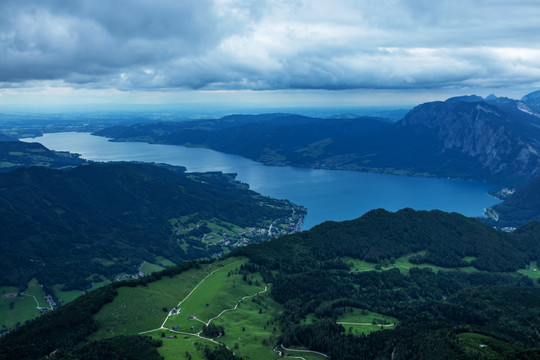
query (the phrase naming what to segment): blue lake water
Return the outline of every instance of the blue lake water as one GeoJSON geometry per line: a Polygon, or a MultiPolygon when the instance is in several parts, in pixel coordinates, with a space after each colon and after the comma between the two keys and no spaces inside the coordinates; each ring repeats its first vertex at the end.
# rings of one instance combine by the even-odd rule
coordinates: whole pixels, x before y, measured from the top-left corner
{"type": "Polygon", "coordinates": [[[495,187],[485,184],[469,181],[445,179],[419,178],[347,171],[265,166],[261,164],[239,156],[226,154],[207,149],[133,142],[112,142],[105,138],[83,133],[66,132],[46,134],[41,137],[24,140],[39,142],[50,149],[81,154],[81,158],[97,161],[137,161],[166,163],[186,167],[188,172],[221,171],[227,173],[238,173],[237,179],[250,185],[251,189],[265,195],[281,199],[288,199],[307,208],[308,212],[303,225],[303,229],[308,229],[326,220],[343,220],[354,219],[375,208],[382,208],[393,211],[406,207],[421,210],[438,209],[474,217],[483,216],[483,209],[499,202],[499,200],[488,195],[487,191],[495,187]]]}

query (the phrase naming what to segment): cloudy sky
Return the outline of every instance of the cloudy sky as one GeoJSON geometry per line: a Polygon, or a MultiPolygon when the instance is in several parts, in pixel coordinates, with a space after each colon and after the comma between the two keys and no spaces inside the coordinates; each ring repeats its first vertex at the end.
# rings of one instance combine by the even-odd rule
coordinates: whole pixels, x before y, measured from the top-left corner
{"type": "Polygon", "coordinates": [[[259,106],[327,106],[414,104],[460,94],[496,95],[517,98],[540,88],[540,2],[534,0],[207,0],[0,0],[0,105],[135,104],[169,104],[259,106]]]}

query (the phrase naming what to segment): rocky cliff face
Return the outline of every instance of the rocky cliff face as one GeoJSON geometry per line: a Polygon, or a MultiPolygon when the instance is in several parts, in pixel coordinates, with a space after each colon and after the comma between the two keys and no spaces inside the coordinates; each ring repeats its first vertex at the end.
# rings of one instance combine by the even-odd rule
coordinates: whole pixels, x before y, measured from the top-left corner
{"type": "Polygon", "coordinates": [[[534,113],[538,115],[539,113],[540,115],[540,90],[539,90],[526,95],[521,99],[520,103],[524,108],[529,109],[534,113]]]}
{"type": "Polygon", "coordinates": [[[435,102],[419,105],[396,124],[396,130],[407,131],[413,131],[419,136],[434,138],[439,145],[437,150],[441,153],[450,152],[458,152],[475,161],[480,168],[495,178],[507,178],[517,182],[522,182],[532,178],[540,173],[540,132],[536,126],[528,122],[510,117],[509,114],[483,101],[473,102],[435,102]]]}

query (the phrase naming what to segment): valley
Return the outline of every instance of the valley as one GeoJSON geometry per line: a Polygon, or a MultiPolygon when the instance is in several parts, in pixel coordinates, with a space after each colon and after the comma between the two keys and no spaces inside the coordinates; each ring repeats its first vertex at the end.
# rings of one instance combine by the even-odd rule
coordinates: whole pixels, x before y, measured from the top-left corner
{"type": "Polygon", "coordinates": [[[538,1],[452,1],[248,0],[26,1],[0,0],[0,360],[540,360],[540,57],[538,1]]]}
{"type": "MultiPolygon", "coordinates": [[[[72,337],[54,323],[65,317],[73,318],[77,346],[68,351],[74,353],[111,346],[121,352],[129,352],[128,345],[136,341],[150,353],[156,352],[168,360],[181,355],[194,360],[226,355],[246,359],[275,359],[283,355],[308,359],[347,358],[348,354],[402,354],[407,351],[422,351],[434,340],[444,352],[456,356],[465,352],[505,359],[510,354],[533,355],[538,341],[525,318],[534,319],[539,315],[535,307],[529,307],[540,295],[536,283],[535,260],[521,267],[521,258],[538,259],[538,252],[525,247],[525,243],[540,249],[538,240],[524,229],[517,235],[503,233],[456,214],[405,210],[395,213],[373,211],[354,221],[339,223],[328,222],[310,230],[235,249],[231,254],[220,259],[185,263],[135,279],[112,283],[89,293],[0,339],[3,350],[14,349],[23,360],[32,348],[23,348],[28,331],[50,332],[50,338],[41,336],[46,351],[51,348],[65,348],[61,344],[72,337]],[[513,265],[499,262],[497,253],[503,248],[508,255],[516,251],[513,265]],[[445,233],[454,239],[455,249],[439,248],[441,244],[449,244],[440,236],[445,233]],[[485,238],[492,243],[490,251],[479,251],[475,244],[485,238]],[[478,340],[491,346],[473,348],[478,340]],[[451,257],[438,258],[437,253],[441,250],[451,257]],[[487,264],[500,266],[489,270],[487,264]],[[152,340],[138,340],[143,335],[152,340]],[[398,241],[406,232],[411,234],[398,241]],[[513,271],[503,270],[515,266],[513,271]]],[[[0,357],[10,358],[7,352],[0,352],[0,357]]]]}
{"type": "MultiPolygon", "coordinates": [[[[444,175],[496,181],[501,175],[513,185],[532,175],[525,165],[519,179],[488,172],[462,175],[478,165],[452,150],[410,169],[399,166],[371,168],[346,165],[347,169],[419,175],[423,165],[449,157],[450,162],[423,178],[307,168],[318,167],[340,168],[351,160],[338,154],[330,160],[301,168],[287,167],[287,151],[297,152],[299,158],[324,156],[339,143],[345,147],[366,136],[374,139],[393,127],[391,139],[411,139],[410,126],[421,132],[432,126],[417,116],[426,111],[473,111],[484,123],[494,121],[476,97],[421,105],[396,124],[373,118],[341,119],[329,126],[327,120],[279,114],[196,121],[186,125],[168,124],[168,130],[188,126],[189,136],[200,136],[210,129],[223,139],[230,126],[240,135],[246,129],[276,137],[280,152],[267,148],[258,160],[271,165],[275,155],[281,158],[277,172],[271,167],[203,149],[125,141],[116,142],[82,133],[48,134],[42,138],[70,147],[64,136],[70,136],[78,148],[56,148],[79,153],[77,163],[14,164],[20,168],[0,175],[3,229],[23,247],[4,254],[2,278],[0,359],[30,359],[51,354],[55,358],[81,358],[114,352],[122,358],[153,359],[275,359],[283,357],[313,359],[406,358],[414,354],[445,354],[446,358],[535,359],[540,343],[531,322],[536,323],[539,278],[540,240],[537,222],[515,224],[515,231],[503,232],[457,213],[430,209],[444,206],[445,198],[458,204],[459,209],[479,206],[470,194],[487,193],[488,184],[427,177],[444,175]],[[335,186],[329,197],[341,207],[352,205],[345,221],[305,222],[307,212],[319,211],[307,199],[325,199],[310,181],[327,190],[337,173],[362,194],[356,199],[349,187],[335,186]],[[399,196],[388,194],[392,201],[403,197],[408,202],[436,197],[437,205],[423,210],[387,205],[364,213],[355,206],[379,207],[369,202],[369,195],[382,198],[357,180],[362,176],[385,192],[395,187],[399,196]],[[302,149],[289,148],[285,125],[305,135],[302,149]],[[457,172],[452,167],[462,160],[469,164],[457,172]],[[323,133],[340,140],[318,139],[323,133]]],[[[496,225],[512,224],[511,214],[521,207],[514,218],[535,219],[537,179],[506,194],[503,204],[486,206],[486,212],[498,216],[496,225]]],[[[164,135],[162,124],[113,128],[118,133],[151,131],[164,135]]],[[[507,116],[518,103],[490,102],[489,113],[507,116]]],[[[409,150],[417,153],[438,147],[430,139],[409,150]]],[[[10,156],[20,157],[36,145],[25,139],[20,152],[6,152],[10,156]]],[[[334,216],[330,201],[319,202],[326,220],[334,216]]],[[[524,135],[531,119],[520,118],[523,123],[511,130],[524,135]]],[[[150,135],[128,140],[156,142],[150,135]]],[[[390,153],[378,153],[378,162],[390,153]]],[[[239,150],[256,147],[245,143],[239,150]]],[[[437,129],[448,132],[448,123],[437,129]]]]}

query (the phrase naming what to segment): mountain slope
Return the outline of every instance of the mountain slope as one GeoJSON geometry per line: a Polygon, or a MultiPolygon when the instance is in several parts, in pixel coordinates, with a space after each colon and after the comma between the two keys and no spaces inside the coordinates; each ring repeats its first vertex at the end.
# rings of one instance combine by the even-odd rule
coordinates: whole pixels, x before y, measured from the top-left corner
{"type": "Polygon", "coordinates": [[[210,148],[228,153],[238,154],[265,164],[382,172],[411,175],[464,178],[508,185],[521,185],[540,173],[540,118],[525,108],[524,102],[505,98],[491,98],[485,101],[476,95],[448,99],[444,102],[425,103],[414,108],[401,120],[394,124],[375,118],[341,119],[316,119],[284,114],[266,114],[255,116],[232,116],[217,120],[171,124],[145,124],[107,129],[94,133],[123,141],[143,141],[210,148]]]}
{"type": "Polygon", "coordinates": [[[539,175],[518,189],[513,193],[504,199],[502,203],[494,206],[490,209],[492,213],[492,219],[490,223],[499,227],[504,227],[508,226],[513,227],[518,227],[529,221],[536,221],[540,222],[540,177],[539,175]],[[492,221],[494,217],[497,221],[492,221]]]}
{"type": "Polygon", "coordinates": [[[306,271],[312,265],[306,260],[322,261],[346,256],[365,261],[376,263],[409,254],[423,252],[411,260],[417,263],[427,262],[442,267],[460,267],[472,265],[479,269],[489,271],[514,271],[540,258],[540,249],[530,246],[529,240],[540,243],[540,238],[531,227],[518,235],[498,231],[474,219],[465,217],[456,213],[446,213],[439,211],[415,211],[411,209],[404,209],[394,213],[380,209],[368,212],[359,219],[337,223],[329,221],[315,227],[312,231],[285,236],[271,242],[258,244],[237,250],[238,254],[249,256],[257,264],[275,267],[287,272],[306,271]],[[468,257],[475,258],[470,262],[464,261],[468,257]]]}
{"type": "Polygon", "coordinates": [[[205,147],[228,153],[237,154],[270,165],[280,165],[313,166],[325,153],[327,146],[348,137],[377,133],[390,126],[390,123],[383,119],[367,117],[351,119],[321,119],[289,114],[263,114],[261,115],[237,115],[227,116],[218,120],[208,120],[170,124],[142,124],[130,127],[116,127],[96,132],[95,135],[110,137],[116,140],[125,141],[142,141],[199,147],[205,147]]]}
{"type": "Polygon", "coordinates": [[[55,152],[50,150],[38,143],[28,143],[19,141],[3,135],[0,136],[4,137],[0,141],[0,172],[7,172],[20,167],[37,166],[44,166],[54,168],[69,168],[85,162],[76,155],[63,152],[55,152]]]}
{"type": "Polygon", "coordinates": [[[383,359],[535,359],[540,355],[540,337],[536,328],[540,318],[540,289],[528,278],[516,273],[501,273],[495,252],[513,249],[518,258],[530,258],[529,248],[540,248],[540,238],[534,229],[525,227],[512,234],[497,231],[473,219],[437,211],[415,211],[407,209],[394,213],[379,210],[373,211],[356,220],[339,223],[327,222],[308,231],[241,248],[231,257],[212,262],[185,263],[141,279],[114,283],[99,289],[0,338],[0,359],[32,359],[46,355],[56,349],[66,354],[79,355],[93,343],[96,353],[106,355],[111,346],[126,349],[121,344],[139,343],[139,351],[155,350],[156,342],[163,344],[157,350],[168,359],[183,357],[215,359],[213,351],[202,351],[205,347],[218,348],[227,359],[249,358],[274,359],[279,356],[315,356],[302,350],[321,352],[334,360],[383,359]],[[395,259],[396,264],[381,268],[366,260],[383,261],[419,248],[427,250],[427,262],[431,253],[472,255],[476,250],[479,267],[486,260],[488,272],[469,267],[425,268],[426,263],[404,264],[403,258],[395,259]],[[132,337],[140,333],[152,337],[153,341],[132,337]],[[39,346],[32,345],[39,337],[39,346]]]}
{"type": "Polygon", "coordinates": [[[44,285],[66,284],[66,288],[82,289],[89,285],[88,277],[97,274],[110,278],[122,272],[137,273],[137,266],[144,260],[156,263],[156,255],[175,262],[208,256],[223,251],[221,244],[211,246],[199,240],[210,231],[204,221],[222,222],[241,227],[267,227],[273,220],[290,217],[292,203],[263,197],[247,189],[245,185],[234,181],[234,177],[218,173],[188,174],[151,165],[126,163],[104,164],[93,163],[66,171],[61,171],[38,167],[18,169],[0,176],[0,225],[4,234],[0,240],[0,285],[10,284],[24,288],[25,284],[35,276],[44,285]],[[184,228],[187,223],[204,225],[178,234],[173,226],[184,228]],[[192,239],[189,234],[201,232],[192,239]]]}
{"type": "Polygon", "coordinates": [[[427,144],[417,156],[423,156],[443,164],[448,168],[448,173],[455,169],[473,174],[482,179],[490,181],[498,181],[517,182],[534,177],[540,170],[540,156],[538,151],[540,135],[539,129],[527,123],[510,118],[500,110],[483,102],[464,102],[444,103],[436,102],[421,105],[415,108],[402,120],[395,127],[396,132],[407,136],[410,142],[428,142],[430,138],[433,145],[427,144]]]}

